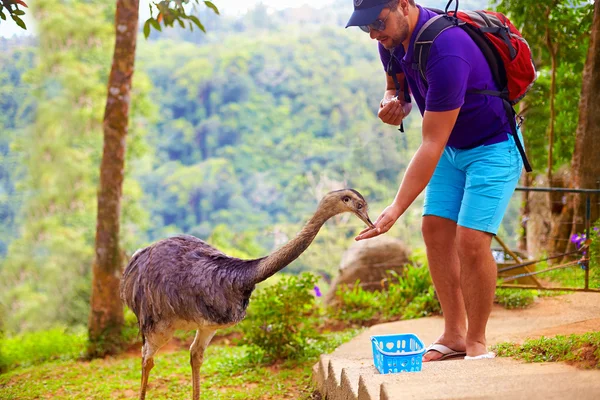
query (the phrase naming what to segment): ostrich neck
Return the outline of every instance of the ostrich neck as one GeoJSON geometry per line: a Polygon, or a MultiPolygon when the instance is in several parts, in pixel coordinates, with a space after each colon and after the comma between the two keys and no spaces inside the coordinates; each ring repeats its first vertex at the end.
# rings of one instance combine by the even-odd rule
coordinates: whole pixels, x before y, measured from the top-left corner
{"type": "Polygon", "coordinates": [[[311,219],[296,236],[296,237],[262,260],[260,262],[257,267],[257,272],[255,282],[256,284],[265,280],[288,265],[302,254],[312,242],[318,233],[323,224],[332,216],[324,211],[318,210],[311,219]]]}

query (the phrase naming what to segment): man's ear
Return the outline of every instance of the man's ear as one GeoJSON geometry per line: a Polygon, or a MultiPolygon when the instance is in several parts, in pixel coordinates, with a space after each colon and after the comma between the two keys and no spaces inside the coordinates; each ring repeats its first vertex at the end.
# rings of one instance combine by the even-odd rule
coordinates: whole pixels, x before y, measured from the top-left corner
{"type": "Polygon", "coordinates": [[[404,16],[408,16],[409,12],[409,4],[408,0],[399,0],[398,8],[399,8],[404,16]]]}

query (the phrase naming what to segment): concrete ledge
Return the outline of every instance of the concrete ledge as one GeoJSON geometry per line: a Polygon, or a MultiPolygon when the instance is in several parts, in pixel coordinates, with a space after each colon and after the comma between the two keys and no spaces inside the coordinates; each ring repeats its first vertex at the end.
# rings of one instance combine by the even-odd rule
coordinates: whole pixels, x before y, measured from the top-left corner
{"type": "MultiPolygon", "coordinates": [[[[443,330],[443,320],[440,316],[413,320],[400,321],[373,326],[330,354],[321,356],[319,361],[313,368],[313,382],[326,400],[473,399],[492,398],[533,400],[560,399],[600,399],[600,371],[583,371],[562,363],[544,363],[528,364],[505,358],[471,361],[459,360],[425,363],[421,372],[380,375],[373,365],[370,336],[389,333],[416,333],[426,345],[433,342],[443,330]]],[[[578,293],[569,295],[544,299],[527,310],[505,310],[499,307],[494,307],[488,326],[488,341],[490,345],[507,340],[521,342],[527,338],[585,332],[590,323],[600,319],[600,295],[595,293],[578,293]]]]}

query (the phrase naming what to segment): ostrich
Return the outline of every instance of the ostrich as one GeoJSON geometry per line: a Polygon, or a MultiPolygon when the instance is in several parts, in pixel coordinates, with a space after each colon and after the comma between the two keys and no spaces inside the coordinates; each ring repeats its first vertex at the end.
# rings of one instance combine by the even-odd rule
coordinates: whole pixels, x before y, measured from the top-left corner
{"type": "Polygon", "coordinates": [[[256,284],[265,280],[288,265],[307,249],[324,223],[331,217],[344,212],[352,212],[370,227],[374,227],[368,216],[368,206],[362,195],[353,189],[344,189],[331,192],[324,196],[313,216],[296,237],[268,256],[253,260],[243,260],[230,257],[197,238],[189,235],[181,235],[161,240],[143,249],[136,251],[129,262],[121,280],[120,298],[136,315],[142,337],[142,375],[140,399],[145,399],[149,374],[154,365],[153,357],[158,350],[169,341],[176,329],[196,330],[195,338],[190,348],[190,362],[192,370],[193,400],[199,400],[200,392],[199,372],[205,351],[217,329],[229,327],[241,321],[245,316],[250,296],[256,284]]]}

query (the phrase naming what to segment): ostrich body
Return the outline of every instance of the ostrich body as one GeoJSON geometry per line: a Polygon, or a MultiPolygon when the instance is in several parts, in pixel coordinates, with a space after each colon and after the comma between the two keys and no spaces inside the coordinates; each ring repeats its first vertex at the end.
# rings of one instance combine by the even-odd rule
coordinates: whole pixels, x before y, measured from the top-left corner
{"type": "Polygon", "coordinates": [[[328,193],[321,201],[316,212],[295,238],[268,256],[252,260],[243,260],[230,257],[197,238],[189,235],[181,235],[161,240],[135,253],[129,262],[121,282],[121,299],[136,315],[142,337],[142,376],[140,399],[144,400],[150,370],[154,366],[153,358],[156,352],[169,341],[177,329],[196,330],[196,336],[190,348],[190,361],[192,369],[193,399],[198,400],[200,393],[199,371],[203,361],[204,351],[217,330],[234,325],[244,319],[251,294],[256,284],[265,280],[291,263],[309,246],[324,223],[333,216],[345,212],[351,212],[371,227],[373,226],[368,216],[368,206],[362,195],[353,189],[345,189],[328,193]]]}

